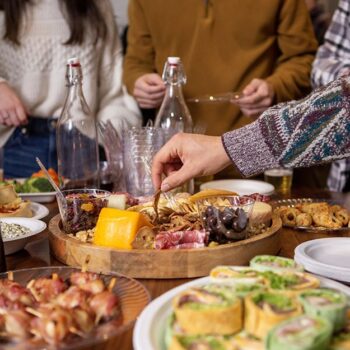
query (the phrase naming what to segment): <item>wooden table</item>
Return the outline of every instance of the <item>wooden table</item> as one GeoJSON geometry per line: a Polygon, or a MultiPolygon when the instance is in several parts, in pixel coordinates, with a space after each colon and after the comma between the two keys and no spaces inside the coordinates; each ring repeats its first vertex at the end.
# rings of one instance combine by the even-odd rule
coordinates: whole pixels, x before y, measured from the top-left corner
{"type": "MultiPolygon", "coordinates": [[[[7,266],[9,270],[13,270],[27,268],[54,265],[63,265],[50,255],[47,235],[47,231],[36,236],[36,240],[27,245],[26,249],[7,257],[7,266]]],[[[296,246],[305,241],[318,238],[329,237],[329,234],[322,232],[305,232],[283,228],[281,232],[281,249],[279,255],[287,257],[293,258],[294,254],[294,250],[296,246]]],[[[337,200],[350,210],[350,194],[332,193],[325,191],[317,191],[304,188],[293,191],[290,197],[297,198],[325,198],[337,200]]],[[[189,281],[189,279],[174,279],[172,280],[140,280],[150,292],[152,300],[167,291],[179,285],[189,281]]],[[[117,349],[126,350],[133,349],[132,344],[132,328],[119,337],[107,343],[97,347],[89,348],[92,349],[104,349],[111,350],[117,349]]],[[[47,205],[50,213],[44,220],[48,223],[50,219],[58,213],[57,203],[51,203],[47,205]]],[[[350,233],[343,233],[338,236],[346,236],[350,237],[350,233]]]]}

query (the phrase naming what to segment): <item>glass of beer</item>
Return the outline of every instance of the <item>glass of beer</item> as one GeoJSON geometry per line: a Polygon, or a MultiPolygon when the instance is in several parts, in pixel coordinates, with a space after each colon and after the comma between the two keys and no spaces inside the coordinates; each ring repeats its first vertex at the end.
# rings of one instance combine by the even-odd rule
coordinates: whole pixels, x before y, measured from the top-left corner
{"type": "Polygon", "coordinates": [[[289,169],[281,167],[277,168],[275,168],[269,169],[264,172],[264,177],[265,181],[271,184],[275,187],[275,191],[280,194],[284,195],[290,193],[292,185],[293,171],[293,169],[289,169]]]}

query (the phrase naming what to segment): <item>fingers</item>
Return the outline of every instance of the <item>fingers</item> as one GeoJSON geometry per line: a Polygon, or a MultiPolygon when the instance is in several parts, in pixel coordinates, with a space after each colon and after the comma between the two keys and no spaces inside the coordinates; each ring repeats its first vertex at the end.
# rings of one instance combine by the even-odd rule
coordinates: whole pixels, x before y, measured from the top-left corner
{"type": "Polygon", "coordinates": [[[18,118],[20,122],[20,124],[27,124],[28,120],[27,118],[27,114],[23,107],[21,106],[16,108],[16,113],[18,118]]]}
{"type": "Polygon", "coordinates": [[[254,93],[258,88],[261,84],[262,80],[260,79],[253,79],[243,90],[243,94],[246,95],[250,95],[254,93]]]}
{"type": "Polygon", "coordinates": [[[168,191],[177,187],[188,181],[193,178],[196,174],[196,172],[189,166],[185,164],[178,171],[172,172],[169,176],[165,178],[161,184],[161,190],[164,191],[168,191]]]}
{"type": "Polygon", "coordinates": [[[157,74],[145,74],[136,80],[133,93],[140,107],[145,108],[155,108],[159,107],[163,99],[165,92],[165,85],[161,77],[157,74]]]}
{"type": "Polygon", "coordinates": [[[4,125],[11,126],[18,126],[27,122],[27,114],[23,105],[21,101],[18,97],[16,93],[8,84],[3,82],[4,83],[0,83],[0,123],[4,125]]]}
{"type": "Polygon", "coordinates": [[[153,159],[152,166],[152,180],[155,188],[158,189],[160,188],[162,180],[162,176],[163,174],[168,172],[169,168],[170,169],[168,164],[176,162],[178,163],[181,161],[178,159],[173,159],[171,156],[171,144],[170,146],[171,139],[168,143],[163,146],[153,159]]]}
{"type": "Polygon", "coordinates": [[[264,80],[258,79],[253,79],[251,83],[244,89],[244,96],[235,102],[241,109],[244,114],[250,116],[254,116],[258,115],[264,111],[272,105],[273,100],[274,96],[274,92],[272,87],[269,83],[264,80]]]}
{"type": "Polygon", "coordinates": [[[146,74],[144,79],[147,85],[153,86],[156,92],[157,91],[165,90],[165,86],[164,82],[160,76],[160,75],[153,73],[151,74],[146,74]]]}

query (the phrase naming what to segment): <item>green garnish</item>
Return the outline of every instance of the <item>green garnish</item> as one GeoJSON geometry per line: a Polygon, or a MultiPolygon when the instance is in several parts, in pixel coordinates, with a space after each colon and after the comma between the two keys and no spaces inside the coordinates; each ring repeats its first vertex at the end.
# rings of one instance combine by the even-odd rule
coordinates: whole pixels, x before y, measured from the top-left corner
{"type": "Polygon", "coordinates": [[[299,278],[297,275],[291,274],[286,274],[280,275],[282,274],[277,274],[271,271],[265,271],[267,272],[262,272],[261,275],[265,277],[269,280],[271,289],[275,289],[279,290],[282,289],[286,289],[299,283],[299,278]]]}
{"type": "Polygon", "coordinates": [[[292,299],[281,294],[265,293],[258,293],[252,297],[252,301],[253,300],[255,304],[264,303],[266,303],[277,308],[277,309],[281,311],[285,311],[289,310],[293,308],[293,304],[292,299]]]}

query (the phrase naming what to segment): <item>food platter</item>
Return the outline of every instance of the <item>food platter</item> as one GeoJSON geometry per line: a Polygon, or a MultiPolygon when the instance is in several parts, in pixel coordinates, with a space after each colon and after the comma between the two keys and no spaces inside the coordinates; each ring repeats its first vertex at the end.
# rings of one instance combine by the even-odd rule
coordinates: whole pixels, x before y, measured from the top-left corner
{"type": "Polygon", "coordinates": [[[193,249],[167,250],[132,249],[133,250],[112,249],[81,242],[69,236],[63,231],[59,214],[49,222],[49,238],[51,250],[58,260],[70,266],[83,266],[87,254],[91,257],[89,268],[95,271],[112,272],[118,272],[136,278],[158,278],[163,279],[200,277],[207,275],[212,268],[220,264],[233,265],[246,265],[253,256],[261,254],[276,254],[280,248],[279,233],[282,223],[279,217],[273,215],[271,226],[263,233],[238,242],[209,247],[193,249]]]}
{"type": "MultiPolygon", "coordinates": [[[[326,203],[330,206],[341,206],[341,204],[336,201],[327,199],[303,198],[297,198],[295,199],[284,199],[276,201],[271,203],[275,211],[282,207],[295,208],[301,205],[306,204],[315,204],[326,203]]],[[[296,224],[292,225],[284,224],[286,223],[282,220],[282,226],[302,231],[311,231],[315,232],[319,231],[332,232],[339,232],[337,233],[346,232],[350,232],[350,228],[347,223],[346,226],[340,227],[324,227],[319,225],[315,225],[314,223],[310,226],[305,226],[296,224]]]]}
{"type": "MultiPolygon", "coordinates": [[[[172,300],[176,295],[190,287],[195,287],[207,284],[210,282],[210,277],[204,277],[181,285],[167,292],[151,302],[144,310],[136,323],[133,335],[133,343],[135,350],[166,350],[164,342],[164,336],[167,320],[171,312],[171,306],[172,300]]],[[[350,288],[334,281],[321,277],[317,276],[321,283],[321,287],[332,288],[341,291],[345,294],[350,297],[350,288]]]]}
{"type": "MultiPolygon", "coordinates": [[[[116,277],[116,283],[111,291],[118,296],[121,305],[122,317],[117,319],[113,319],[97,326],[89,333],[82,338],[78,336],[69,339],[69,341],[61,342],[58,346],[43,344],[41,345],[36,342],[34,344],[29,341],[25,341],[13,343],[0,343],[1,349],[8,350],[19,350],[24,349],[28,350],[35,349],[59,349],[64,350],[89,347],[106,341],[116,336],[132,326],[141,312],[149,302],[150,298],[149,294],[142,284],[128,277],[116,274],[110,275],[102,275],[101,277],[107,285],[113,277],[116,277]]],[[[72,272],[80,271],[80,270],[68,267],[43,267],[39,268],[26,269],[13,271],[14,281],[24,285],[34,278],[47,277],[53,274],[57,274],[64,279],[68,278],[72,272]]],[[[8,278],[7,273],[1,273],[0,278],[8,278]]]]}

